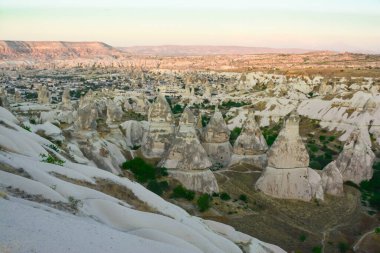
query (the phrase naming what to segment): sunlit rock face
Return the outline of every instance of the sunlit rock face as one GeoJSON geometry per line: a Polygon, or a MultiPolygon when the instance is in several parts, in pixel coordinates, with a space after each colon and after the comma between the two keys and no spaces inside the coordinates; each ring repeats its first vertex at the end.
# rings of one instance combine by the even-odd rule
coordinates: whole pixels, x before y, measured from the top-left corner
{"type": "Polygon", "coordinates": [[[273,167],[279,169],[300,168],[304,168],[309,166],[309,156],[306,148],[299,134],[299,116],[294,113],[292,113],[289,117],[285,123],[284,127],[279,134],[275,141],[271,147],[268,152],[268,166],[273,167]]]}
{"type": "Polygon", "coordinates": [[[370,144],[365,139],[362,132],[360,130],[356,130],[351,133],[344,146],[343,151],[339,155],[336,161],[336,165],[342,175],[344,181],[351,181],[359,185],[362,181],[371,179],[373,175],[373,166],[375,155],[371,149],[370,144]]]}
{"type": "Polygon", "coordinates": [[[176,131],[176,135],[167,153],[165,153],[163,158],[159,164],[162,167],[168,168],[169,174],[178,180],[187,188],[195,191],[211,193],[219,191],[216,179],[213,174],[209,169],[212,165],[205,150],[204,149],[199,140],[195,128],[196,120],[194,115],[189,108],[185,108],[180,120],[178,130],[176,131]]]}
{"type": "Polygon", "coordinates": [[[43,104],[49,104],[50,102],[50,94],[46,86],[40,86],[38,93],[38,103],[43,104]]]}
{"type": "Polygon", "coordinates": [[[236,140],[233,147],[233,154],[230,162],[230,166],[235,164],[242,163],[252,165],[258,168],[263,169],[267,166],[267,157],[265,153],[268,148],[266,141],[259,128],[257,124],[252,111],[250,111],[246,120],[243,126],[241,133],[236,140]]]}
{"type": "Polygon", "coordinates": [[[321,176],[315,171],[308,167],[309,163],[309,157],[305,147],[299,134],[299,117],[293,112],[286,121],[282,130],[274,143],[268,152],[268,165],[261,176],[256,183],[255,187],[263,193],[276,198],[289,199],[296,199],[306,201],[310,201],[315,198],[318,199],[324,199],[324,194],[321,176]]]}
{"type": "Polygon", "coordinates": [[[151,107],[149,111],[148,117],[149,123],[149,129],[147,134],[144,138],[142,148],[141,150],[143,155],[148,158],[161,158],[164,153],[168,150],[170,146],[174,136],[174,119],[169,105],[164,96],[159,95],[154,103],[151,107]]]}
{"type": "Polygon", "coordinates": [[[214,165],[223,166],[227,166],[230,161],[232,153],[232,147],[229,141],[230,131],[227,126],[220,111],[216,108],[214,115],[211,118],[208,124],[205,128],[203,132],[203,142],[202,144],[208,155],[211,161],[214,165]]]}

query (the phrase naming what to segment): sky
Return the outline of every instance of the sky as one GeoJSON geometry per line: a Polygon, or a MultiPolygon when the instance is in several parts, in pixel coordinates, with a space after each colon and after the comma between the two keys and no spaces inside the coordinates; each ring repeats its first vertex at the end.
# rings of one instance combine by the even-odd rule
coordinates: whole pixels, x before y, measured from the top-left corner
{"type": "Polygon", "coordinates": [[[380,53],[380,0],[232,0],[104,0],[0,0],[0,39],[6,40],[49,41],[55,40],[64,41],[101,41],[113,46],[156,45],[225,45],[313,49],[380,53]]]}

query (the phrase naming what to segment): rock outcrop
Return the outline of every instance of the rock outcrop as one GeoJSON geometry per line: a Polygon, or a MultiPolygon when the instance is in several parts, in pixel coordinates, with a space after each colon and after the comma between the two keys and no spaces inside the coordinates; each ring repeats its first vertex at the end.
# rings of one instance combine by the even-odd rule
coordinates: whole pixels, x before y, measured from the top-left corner
{"type": "Polygon", "coordinates": [[[70,89],[67,87],[66,87],[63,92],[62,97],[62,109],[65,110],[72,110],[71,98],[70,93],[70,89]]]}
{"type": "Polygon", "coordinates": [[[299,134],[299,117],[293,112],[286,121],[284,126],[274,143],[268,152],[268,165],[261,176],[256,183],[255,187],[264,193],[273,197],[285,199],[296,199],[305,201],[309,201],[315,198],[323,200],[324,196],[321,177],[315,170],[308,168],[309,162],[309,157],[305,146],[299,134]]]}
{"type": "Polygon", "coordinates": [[[227,126],[220,111],[216,107],[214,114],[211,118],[208,124],[205,128],[203,132],[203,142],[202,144],[214,166],[223,167],[228,165],[230,161],[232,153],[232,147],[229,141],[230,131],[227,126]]]}
{"type": "Polygon", "coordinates": [[[133,120],[129,120],[121,124],[120,125],[124,132],[126,139],[127,146],[128,146],[133,149],[135,149],[139,148],[142,144],[144,133],[144,132],[148,131],[149,127],[149,124],[145,121],[142,122],[133,120]]]}
{"type": "Polygon", "coordinates": [[[79,130],[96,130],[97,126],[97,124],[96,120],[98,117],[98,111],[96,107],[94,102],[91,99],[91,95],[87,95],[83,97],[80,100],[79,107],[77,111],[77,117],[74,123],[75,127],[79,130]]]}
{"type": "Polygon", "coordinates": [[[6,90],[2,87],[0,87],[0,106],[8,109],[9,107],[9,102],[7,98],[7,94],[6,90]]]}
{"type": "Polygon", "coordinates": [[[329,163],[321,172],[320,174],[322,179],[322,183],[324,192],[327,194],[338,196],[342,196],[344,194],[343,185],[343,180],[342,175],[338,169],[334,160],[333,162],[329,163]]]}
{"type": "Polygon", "coordinates": [[[174,133],[174,120],[172,112],[170,107],[164,96],[160,94],[156,99],[156,100],[149,110],[148,118],[149,124],[149,130],[147,134],[144,138],[142,148],[141,150],[143,155],[148,158],[161,158],[162,156],[169,148],[173,139],[174,133]]]}
{"type": "Polygon", "coordinates": [[[266,152],[268,148],[266,141],[259,128],[256,122],[254,115],[252,111],[250,111],[246,120],[243,126],[242,131],[236,140],[233,147],[233,154],[229,166],[236,164],[242,163],[252,165],[258,168],[263,169],[267,166],[267,157],[266,152]]]}
{"type": "Polygon", "coordinates": [[[47,87],[43,85],[39,87],[38,94],[38,103],[43,104],[49,104],[50,102],[50,93],[47,88],[47,87]]]}
{"type": "Polygon", "coordinates": [[[116,122],[120,122],[123,116],[123,112],[121,107],[112,100],[108,100],[107,103],[107,124],[112,124],[116,122]]]}
{"type": "Polygon", "coordinates": [[[196,121],[194,115],[189,108],[186,108],[181,117],[176,135],[169,150],[165,153],[163,158],[159,164],[162,167],[168,168],[169,174],[178,180],[187,188],[195,191],[211,193],[219,191],[218,188],[217,182],[213,174],[209,169],[212,165],[206,152],[199,141],[195,128],[196,121]]]}
{"type": "Polygon", "coordinates": [[[375,156],[369,145],[365,140],[362,135],[363,134],[360,130],[356,130],[351,133],[344,146],[342,151],[339,155],[336,161],[336,165],[338,169],[341,173],[344,181],[351,181],[357,184],[359,184],[363,181],[372,179],[373,173],[373,169],[372,167],[374,162],[375,156]]]}

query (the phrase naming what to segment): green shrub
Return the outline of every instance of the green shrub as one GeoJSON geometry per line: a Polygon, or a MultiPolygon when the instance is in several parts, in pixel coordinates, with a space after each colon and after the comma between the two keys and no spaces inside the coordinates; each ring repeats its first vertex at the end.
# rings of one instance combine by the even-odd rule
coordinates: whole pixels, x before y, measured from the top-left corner
{"type": "Polygon", "coordinates": [[[243,194],[242,193],[239,197],[239,201],[240,200],[244,202],[248,202],[248,198],[247,195],[243,194]]]}
{"type": "Polygon", "coordinates": [[[180,106],[182,105],[176,104],[172,109],[173,114],[176,114],[183,113],[184,109],[184,107],[180,106]]]}
{"type": "Polygon", "coordinates": [[[302,234],[299,236],[299,240],[302,242],[304,242],[307,238],[308,237],[304,234],[302,234]]]}
{"type": "Polygon", "coordinates": [[[231,132],[229,142],[230,140],[230,142],[232,146],[240,134],[242,129],[243,128],[235,127],[231,132]]]}
{"type": "Polygon", "coordinates": [[[55,145],[54,144],[50,144],[49,147],[50,148],[59,153],[60,152],[59,148],[55,145]]]}
{"type": "Polygon", "coordinates": [[[308,143],[307,146],[310,151],[314,153],[318,151],[319,149],[319,148],[316,144],[310,143],[308,143]]]}
{"type": "Polygon", "coordinates": [[[208,194],[202,194],[198,199],[197,201],[198,209],[201,212],[203,212],[209,209],[211,205],[211,199],[212,199],[210,195],[208,194]]]}
{"type": "Polygon", "coordinates": [[[147,189],[161,196],[163,193],[163,192],[167,190],[169,186],[167,181],[163,181],[159,182],[156,180],[150,180],[148,184],[147,185],[147,189]]]}
{"type": "Polygon", "coordinates": [[[195,192],[187,189],[185,188],[181,185],[178,186],[174,188],[172,193],[170,197],[173,198],[182,198],[190,201],[194,199],[195,196],[195,192]]]}
{"type": "Polygon", "coordinates": [[[240,102],[228,101],[229,102],[224,102],[220,105],[223,107],[228,108],[226,109],[233,107],[241,107],[245,105],[246,105],[248,104],[244,102],[240,102]]]}
{"type": "Polygon", "coordinates": [[[378,228],[374,228],[376,229],[374,230],[376,234],[380,234],[380,227],[376,227],[378,228]]]}
{"type": "Polygon", "coordinates": [[[225,200],[226,201],[231,199],[230,195],[225,192],[222,192],[220,195],[220,199],[225,200]]]}
{"type": "Polygon", "coordinates": [[[42,159],[41,161],[47,163],[53,164],[61,166],[66,162],[64,161],[59,159],[49,154],[48,155],[42,154],[39,155],[43,158],[42,159]]]}
{"type": "Polygon", "coordinates": [[[210,121],[210,117],[206,116],[207,115],[203,115],[201,116],[202,120],[202,126],[205,127],[208,123],[210,121]]]}
{"type": "Polygon", "coordinates": [[[322,141],[326,140],[326,136],[322,135],[320,137],[319,135],[319,140],[322,141]]]}
{"type": "Polygon", "coordinates": [[[32,118],[32,119],[29,120],[30,123],[35,125],[36,124],[36,120],[32,118]]]}
{"type": "Polygon", "coordinates": [[[332,142],[333,141],[337,138],[334,136],[330,136],[328,139],[328,141],[332,142]]]}
{"type": "Polygon", "coordinates": [[[348,251],[349,247],[347,244],[348,243],[342,242],[341,241],[338,245],[339,251],[342,253],[346,253],[348,251]]]}
{"type": "Polygon", "coordinates": [[[122,168],[128,170],[129,170],[133,173],[135,177],[138,182],[143,183],[147,182],[148,180],[152,180],[156,178],[156,171],[153,166],[145,162],[142,158],[137,157],[133,159],[128,161],[127,161],[122,164],[122,168]]]}
{"type": "Polygon", "coordinates": [[[322,247],[321,246],[317,246],[313,248],[312,249],[312,253],[322,253],[322,247]]]}
{"type": "Polygon", "coordinates": [[[26,130],[30,132],[31,132],[31,127],[26,125],[22,125],[21,127],[26,130]]]}

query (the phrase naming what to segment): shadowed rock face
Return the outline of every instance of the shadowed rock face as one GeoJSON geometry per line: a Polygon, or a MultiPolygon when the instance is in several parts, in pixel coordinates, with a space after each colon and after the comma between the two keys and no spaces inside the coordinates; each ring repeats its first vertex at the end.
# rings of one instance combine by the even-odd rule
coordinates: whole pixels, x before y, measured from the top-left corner
{"type": "Polygon", "coordinates": [[[338,157],[336,161],[336,165],[342,175],[344,181],[351,181],[359,185],[362,181],[371,179],[373,175],[373,169],[372,167],[374,162],[375,156],[369,145],[365,142],[360,130],[357,130],[352,132],[350,136],[347,140],[344,146],[343,150],[338,157]]]}
{"type": "Polygon", "coordinates": [[[279,134],[273,145],[271,147],[268,152],[268,166],[280,169],[297,168],[304,168],[309,166],[309,156],[306,148],[299,134],[299,116],[294,113],[292,113],[285,123],[284,127],[279,134]]]}
{"type": "Polygon", "coordinates": [[[149,130],[143,141],[142,150],[143,155],[148,158],[161,158],[164,153],[168,150],[171,144],[173,138],[174,132],[174,119],[169,105],[165,98],[161,95],[159,95],[156,100],[154,104],[150,108],[148,117],[149,121],[149,130]]]}
{"type": "Polygon", "coordinates": [[[234,154],[243,155],[255,155],[262,154],[266,152],[268,148],[266,141],[259,128],[255,120],[253,112],[250,112],[245,122],[241,133],[236,140],[234,144],[233,150],[234,154]]]}

